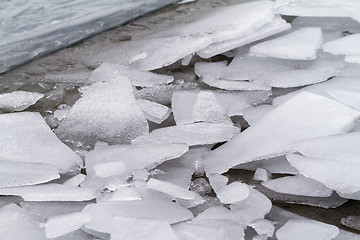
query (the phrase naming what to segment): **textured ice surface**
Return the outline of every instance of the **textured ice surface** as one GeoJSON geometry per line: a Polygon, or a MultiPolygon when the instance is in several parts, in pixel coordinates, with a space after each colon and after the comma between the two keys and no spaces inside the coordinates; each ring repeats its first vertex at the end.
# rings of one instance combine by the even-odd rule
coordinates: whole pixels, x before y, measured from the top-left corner
{"type": "Polygon", "coordinates": [[[205,169],[207,174],[216,173],[223,173],[232,167],[242,163],[279,156],[291,150],[292,143],[300,140],[317,137],[348,132],[354,127],[356,119],[360,116],[358,111],[325,97],[306,92],[297,95],[283,104],[276,108],[257,122],[232,140],[207,155],[205,162],[205,169]]]}
{"type": "Polygon", "coordinates": [[[169,107],[153,102],[147,100],[139,99],[138,101],[137,99],[137,104],[143,112],[145,117],[150,121],[160,124],[161,123],[167,118],[168,118],[171,112],[171,110],[169,107]]]}
{"type": "Polygon", "coordinates": [[[226,124],[220,123],[203,123],[197,123],[167,127],[159,129],[154,130],[148,134],[144,135],[132,140],[132,144],[138,144],[153,143],[157,144],[174,143],[183,143],[189,145],[189,146],[211,144],[219,142],[227,141],[231,139],[237,135],[241,130],[237,127],[226,124]]]}
{"type": "Polygon", "coordinates": [[[152,178],[150,178],[147,183],[146,186],[150,189],[162,192],[171,196],[182,199],[190,200],[195,198],[195,193],[171,183],[159,180],[152,178]]]}
{"type": "Polygon", "coordinates": [[[360,216],[348,216],[341,219],[341,224],[345,226],[359,231],[360,229],[360,216]]]}
{"type": "Polygon", "coordinates": [[[170,225],[167,221],[154,219],[142,218],[129,217],[115,216],[112,220],[111,240],[116,240],[134,239],[139,240],[178,240],[178,238],[175,234],[170,225]]]}
{"type": "Polygon", "coordinates": [[[81,159],[69,148],[60,141],[56,137],[45,122],[39,113],[23,112],[25,113],[20,113],[0,114],[0,159],[6,161],[37,163],[44,163],[53,165],[59,168],[61,173],[65,173],[73,171],[78,171],[82,163],[81,159]]]}
{"type": "Polygon", "coordinates": [[[137,86],[146,87],[153,86],[159,84],[166,84],[172,82],[174,79],[174,77],[165,75],[157,74],[151,72],[138,70],[136,69],[121,65],[112,63],[108,63],[104,62],[96,69],[89,75],[88,83],[102,82],[107,81],[113,78],[116,78],[120,76],[126,77],[130,80],[132,85],[137,86]]]}
{"type": "Polygon", "coordinates": [[[0,188],[31,185],[47,182],[60,177],[58,168],[52,165],[47,164],[33,163],[22,162],[4,161],[0,161],[0,188]]]}
{"type": "Polygon", "coordinates": [[[74,212],[76,213],[72,213],[65,215],[61,215],[49,218],[46,223],[45,228],[46,237],[52,239],[66,234],[74,231],[82,227],[83,225],[91,220],[91,216],[87,214],[85,214],[81,212],[74,212]]]}
{"type": "Polygon", "coordinates": [[[222,188],[221,188],[216,192],[217,196],[223,204],[229,204],[241,201],[245,199],[249,196],[249,190],[247,185],[243,183],[239,182],[234,182],[230,184],[222,188]]]}
{"type": "Polygon", "coordinates": [[[19,91],[15,91],[10,93],[0,94],[0,109],[2,109],[11,112],[17,111],[21,111],[36,103],[38,100],[44,97],[44,94],[39,93],[35,92],[19,91]]]}
{"type": "Polygon", "coordinates": [[[323,42],[322,32],[320,28],[303,28],[283,36],[267,41],[258,44],[251,47],[249,52],[253,55],[263,57],[272,57],[284,59],[301,60],[312,60],[317,58],[317,51],[321,46],[323,42]]]}
{"type": "Polygon", "coordinates": [[[278,240],[290,240],[288,239],[297,240],[302,240],[306,239],[311,240],[328,240],[333,239],[339,234],[339,230],[337,227],[317,221],[305,219],[291,219],[275,233],[278,240]]]}
{"type": "Polygon", "coordinates": [[[8,188],[4,188],[0,189],[0,195],[11,195],[18,196],[22,197],[25,201],[86,201],[91,200],[95,198],[95,193],[92,189],[88,188],[73,187],[71,186],[52,183],[53,184],[47,184],[31,186],[16,187],[8,188]]]}
{"type": "Polygon", "coordinates": [[[307,196],[318,197],[330,197],[334,190],[328,188],[324,185],[315,180],[311,179],[312,178],[307,178],[301,175],[294,176],[290,176],[266,181],[262,183],[265,187],[279,193],[307,196]]]}
{"type": "Polygon", "coordinates": [[[93,143],[96,141],[103,141],[111,143],[126,143],[140,135],[148,132],[148,124],[142,112],[136,104],[131,83],[126,77],[117,77],[105,82],[96,83],[84,92],[82,97],[76,102],[65,118],[60,124],[56,132],[62,139],[67,139],[78,140],[93,143]]]}
{"type": "Polygon", "coordinates": [[[346,55],[345,60],[346,62],[347,60],[348,56],[350,61],[348,62],[360,63],[360,34],[358,33],[359,34],[354,34],[346,36],[342,38],[327,42],[323,45],[323,51],[338,55],[346,55]]]}
{"type": "Polygon", "coordinates": [[[27,239],[46,240],[44,231],[40,228],[39,223],[32,219],[32,218],[26,211],[14,204],[10,204],[5,206],[0,209],[0,226],[1,224],[0,233],[0,239],[5,240],[12,240],[16,239],[23,240],[27,239]]]}
{"type": "Polygon", "coordinates": [[[102,1],[95,0],[90,3],[83,0],[78,0],[70,2],[63,0],[55,2],[25,2],[18,0],[8,2],[2,2],[2,7],[0,11],[1,20],[3,26],[0,30],[0,63],[0,73],[30,60],[35,57],[40,56],[67,46],[100,32],[125,23],[140,16],[172,3],[177,2],[172,0],[161,0],[131,1],[115,0],[107,1],[105,5],[102,1]]]}

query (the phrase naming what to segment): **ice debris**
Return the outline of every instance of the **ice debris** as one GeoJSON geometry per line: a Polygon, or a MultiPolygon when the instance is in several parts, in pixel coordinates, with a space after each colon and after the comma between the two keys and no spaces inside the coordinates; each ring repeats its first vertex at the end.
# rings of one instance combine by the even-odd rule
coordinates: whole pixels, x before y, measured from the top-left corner
{"type": "Polygon", "coordinates": [[[10,112],[20,111],[24,110],[33,105],[40,99],[44,97],[44,94],[35,92],[19,91],[16,91],[8,93],[0,94],[0,109],[10,112]]]}
{"type": "Polygon", "coordinates": [[[145,117],[150,121],[160,124],[161,123],[168,118],[172,111],[169,107],[153,102],[147,100],[141,99],[137,99],[137,104],[143,112],[145,117]]]}

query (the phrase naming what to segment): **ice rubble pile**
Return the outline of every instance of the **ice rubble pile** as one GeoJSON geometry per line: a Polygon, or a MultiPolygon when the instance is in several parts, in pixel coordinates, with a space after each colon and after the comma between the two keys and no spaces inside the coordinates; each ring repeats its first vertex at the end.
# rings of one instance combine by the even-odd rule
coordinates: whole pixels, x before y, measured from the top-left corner
{"type": "MultiPolygon", "coordinates": [[[[6,113],[0,114],[0,239],[77,239],[155,239],[190,239],[251,239],[255,240],[272,239],[360,239],[360,235],[342,230],[335,226],[296,215],[274,206],[271,201],[308,205],[335,209],[350,199],[360,201],[360,123],[360,68],[357,36],[360,32],[360,23],[348,17],[358,20],[354,13],[360,9],[358,2],[288,0],[275,2],[261,1],[232,6],[217,10],[189,23],[166,30],[144,39],[120,43],[117,47],[85,59],[86,64],[98,67],[90,73],[67,73],[44,77],[47,84],[55,82],[79,86],[82,96],[72,106],[61,104],[52,116],[59,123],[52,125],[55,135],[38,112],[22,112],[44,95],[19,91],[0,95],[0,103],[6,113]],[[254,172],[253,180],[246,182],[229,178],[228,169],[250,170],[254,172]],[[290,24],[283,20],[279,13],[297,16],[290,24]]],[[[343,225],[359,230],[359,216],[349,216],[340,220],[343,225]]]]}

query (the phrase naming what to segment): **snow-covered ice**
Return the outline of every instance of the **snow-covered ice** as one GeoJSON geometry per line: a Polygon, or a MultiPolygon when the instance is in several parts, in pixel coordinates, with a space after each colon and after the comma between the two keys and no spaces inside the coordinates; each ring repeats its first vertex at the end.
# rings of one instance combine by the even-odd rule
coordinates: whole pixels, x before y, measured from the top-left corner
{"type": "Polygon", "coordinates": [[[38,93],[36,92],[18,91],[8,93],[0,94],[0,109],[2,109],[9,112],[20,111],[24,110],[34,104],[40,99],[44,97],[44,94],[38,93]]]}

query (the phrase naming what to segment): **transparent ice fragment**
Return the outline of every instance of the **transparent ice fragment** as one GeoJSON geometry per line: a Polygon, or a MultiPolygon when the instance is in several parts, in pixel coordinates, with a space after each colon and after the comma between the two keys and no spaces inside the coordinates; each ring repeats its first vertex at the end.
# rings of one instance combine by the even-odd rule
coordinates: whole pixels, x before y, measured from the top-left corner
{"type": "Polygon", "coordinates": [[[158,124],[162,123],[165,119],[167,119],[172,111],[169,107],[153,102],[147,100],[141,99],[137,99],[137,104],[143,112],[145,117],[150,121],[154,122],[158,124]]]}
{"type": "Polygon", "coordinates": [[[359,112],[335,101],[321,96],[306,92],[302,92],[273,110],[245,131],[241,133],[231,141],[225,144],[208,154],[205,160],[205,170],[207,174],[216,173],[222,173],[226,171],[230,168],[239,164],[261,159],[274,157],[282,155],[291,149],[293,143],[300,140],[348,132],[354,127],[356,119],[360,117],[359,112]],[[280,122],[282,127],[278,128],[280,122]],[[240,150],[238,146],[242,146],[240,150]]]}
{"type": "Polygon", "coordinates": [[[7,161],[17,162],[40,163],[53,165],[59,168],[60,173],[69,173],[78,171],[82,163],[80,157],[58,139],[45,122],[39,113],[27,112],[22,113],[0,114],[0,159],[7,161]]]}
{"type": "Polygon", "coordinates": [[[237,127],[226,124],[220,123],[211,123],[199,122],[201,123],[196,123],[184,125],[180,125],[162,128],[154,130],[148,134],[144,135],[132,140],[132,144],[140,144],[153,143],[157,144],[174,143],[181,143],[186,144],[190,146],[197,145],[213,144],[219,142],[227,141],[231,139],[237,135],[241,130],[237,127]]]}
{"type": "Polygon", "coordinates": [[[162,192],[171,196],[177,198],[188,200],[194,199],[195,197],[195,193],[171,183],[159,180],[152,178],[150,178],[147,183],[146,186],[150,189],[151,189],[162,192]]]}
{"type": "Polygon", "coordinates": [[[148,132],[148,124],[142,112],[136,104],[132,87],[130,82],[127,78],[119,77],[110,80],[106,82],[95,83],[88,89],[84,92],[82,97],[75,103],[66,117],[60,124],[56,132],[61,138],[66,139],[78,140],[91,143],[95,143],[95,141],[102,141],[112,143],[126,143],[136,137],[148,132]]]}
{"type": "Polygon", "coordinates": [[[257,168],[254,174],[253,179],[253,180],[257,181],[261,181],[261,182],[269,180],[271,177],[271,173],[265,169],[261,168],[257,168]]]}
{"type": "Polygon", "coordinates": [[[0,109],[2,109],[9,112],[20,111],[24,110],[34,104],[40,99],[44,97],[44,94],[39,93],[35,92],[19,91],[15,91],[13,92],[0,94],[0,109]]]}
{"type": "Polygon", "coordinates": [[[312,60],[317,58],[317,50],[322,46],[323,40],[321,28],[303,28],[268,41],[263,42],[255,45],[250,48],[249,52],[253,55],[263,57],[272,57],[284,59],[299,60],[312,60]]]}
{"type": "Polygon", "coordinates": [[[260,219],[253,222],[252,221],[251,227],[260,235],[265,235],[268,237],[272,237],[274,233],[275,227],[274,228],[274,223],[266,219],[260,219]]]}

